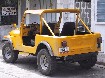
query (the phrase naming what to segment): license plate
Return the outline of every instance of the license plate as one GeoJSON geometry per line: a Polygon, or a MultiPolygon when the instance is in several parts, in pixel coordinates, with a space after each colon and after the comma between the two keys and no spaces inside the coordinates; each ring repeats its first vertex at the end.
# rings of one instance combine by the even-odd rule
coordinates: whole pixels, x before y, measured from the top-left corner
{"type": "Polygon", "coordinates": [[[65,47],[63,48],[59,48],[59,52],[62,52],[60,53],[65,52],[69,52],[69,47],[65,47]]]}

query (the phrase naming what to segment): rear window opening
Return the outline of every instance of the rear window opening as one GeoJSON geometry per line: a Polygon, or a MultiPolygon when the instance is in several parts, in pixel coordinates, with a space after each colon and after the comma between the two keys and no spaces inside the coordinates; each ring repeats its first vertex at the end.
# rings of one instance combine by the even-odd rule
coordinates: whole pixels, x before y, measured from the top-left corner
{"type": "MultiPolygon", "coordinates": [[[[76,19],[77,21],[76,17],[75,19],[71,19],[72,15],[76,15],[76,13],[64,12],[61,13],[48,13],[43,15],[45,16],[43,16],[45,21],[46,21],[51,30],[55,35],[56,36],[68,36],[79,35],[90,34],[90,32],[88,32],[88,31],[83,25],[79,19],[77,24],[76,21],[77,23],[76,19]],[[54,18],[57,18],[57,20],[54,20],[54,18]],[[48,18],[47,15],[50,15],[48,18]],[[63,23],[62,21],[63,19],[63,23]],[[74,21],[76,22],[73,22],[74,21]]],[[[52,34],[44,22],[43,21],[42,31],[42,35],[47,35],[52,36],[52,34]]]]}

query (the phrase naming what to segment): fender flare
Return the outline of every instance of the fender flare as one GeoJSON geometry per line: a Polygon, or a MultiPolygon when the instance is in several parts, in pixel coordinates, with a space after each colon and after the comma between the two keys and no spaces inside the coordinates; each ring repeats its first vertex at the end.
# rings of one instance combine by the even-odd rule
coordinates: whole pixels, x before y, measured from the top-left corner
{"type": "Polygon", "coordinates": [[[49,43],[45,41],[41,41],[38,46],[41,44],[45,45],[46,46],[48,50],[50,55],[53,56],[54,56],[52,49],[49,43]]]}
{"type": "Polygon", "coordinates": [[[12,46],[12,42],[10,38],[4,38],[0,41],[3,43],[6,41],[10,43],[12,46]]]}

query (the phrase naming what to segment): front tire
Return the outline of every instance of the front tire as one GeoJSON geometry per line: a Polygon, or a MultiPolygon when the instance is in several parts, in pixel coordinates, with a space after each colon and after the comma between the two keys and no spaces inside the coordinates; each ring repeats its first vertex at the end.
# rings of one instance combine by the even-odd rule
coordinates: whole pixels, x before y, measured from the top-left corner
{"type": "Polygon", "coordinates": [[[39,72],[40,72],[44,75],[51,75],[53,72],[54,74],[54,72],[56,68],[56,62],[54,57],[50,57],[52,56],[49,54],[47,49],[41,49],[38,54],[37,57],[37,63],[39,72]]]}
{"type": "Polygon", "coordinates": [[[3,60],[4,58],[5,62],[10,63],[14,63],[18,58],[18,52],[13,50],[13,49],[12,45],[8,42],[5,42],[3,48],[2,46],[2,50],[3,60]]]}
{"type": "Polygon", "coordinates": [[[97,60],[97,55],[93,55],[95,56],[91,56],[89,59],[80,61],[78,62],[82,68],[87,69],[89,69],[95,65],[97,60]]]}

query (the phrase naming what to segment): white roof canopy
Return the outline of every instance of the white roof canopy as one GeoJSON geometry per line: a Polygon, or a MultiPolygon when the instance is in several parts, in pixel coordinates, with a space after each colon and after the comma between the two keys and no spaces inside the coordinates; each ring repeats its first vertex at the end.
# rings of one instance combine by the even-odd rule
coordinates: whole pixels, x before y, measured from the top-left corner
{"type": "Polygon", "coordinates": [[[78,9],[42,9],[40,10],[27,10],[26,9],[25,14],[37,14],[41,15],[43,13],[53,13],[66,12],[76,13],[80,13],[80,10],[78,9]]]}
{"type": "Polygon", "coordinates": [[[25,13],[28,14],[39,14],[39,15],[45,10],[26,10],[25,13]]]}

